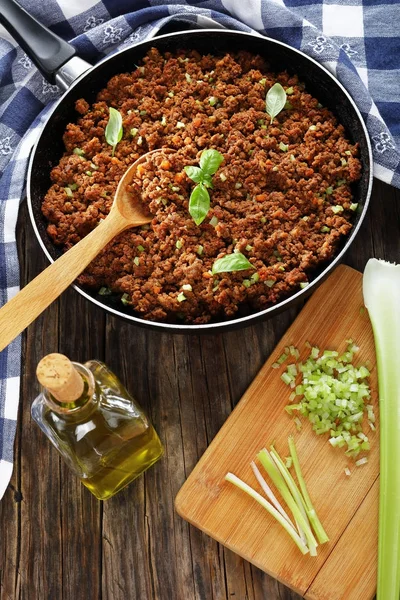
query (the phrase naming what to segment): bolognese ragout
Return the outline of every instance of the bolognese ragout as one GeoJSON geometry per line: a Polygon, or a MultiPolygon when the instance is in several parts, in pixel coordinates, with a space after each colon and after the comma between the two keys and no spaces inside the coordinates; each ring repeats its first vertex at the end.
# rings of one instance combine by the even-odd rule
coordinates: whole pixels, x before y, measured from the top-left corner
{"type": "Polygon", "coordinates": [[[130,165],[147,151],[165,148],[175,151],[151,154],[138,171],[132,184],[132,193],[138,192],[153,216],[151,224],[120,233],[97,257],[77,280],[84,288],[111,296],[147,320],[201,324],[265,309],[307,285],[318,267],[332,259],[353,226],[357,205],[353,200],[351,184],[360,178],[361,170],[357,144],[349,143],[345,131],[330,111],[309,94],[297,77],[286,72],[272,73],[263,58],[244,52],[220,56],[202,55],[192,50],[163,54],[152,48],[137,68],[112,78],[91,106],[83,99],[76,101],[77,122],[69,124],[64,135],[65,153],[51,173],[52,184],[41,206],[48,223],[47,232],[55,244],[66,250],[83,238],[108,215],[119,180],[130,165]],[[266,94],[276,84],[285,91],[285,103],[278,114],[271,116],[266,109],[266,94]],[[196,185],[206,189],[208,199],[202,220],[193,218],[190,204],[196,185]],[[201,170],[201,158],[206,150],[215,150],[220,157],[217,165],[202,179],[194,167],[201,170]],[[240,268],[229,270],[215,269],[216,262],[233,253],[243,257],[240,268]],[[119,128],[111,142],[106,132],[113,111],[119,128]]]}

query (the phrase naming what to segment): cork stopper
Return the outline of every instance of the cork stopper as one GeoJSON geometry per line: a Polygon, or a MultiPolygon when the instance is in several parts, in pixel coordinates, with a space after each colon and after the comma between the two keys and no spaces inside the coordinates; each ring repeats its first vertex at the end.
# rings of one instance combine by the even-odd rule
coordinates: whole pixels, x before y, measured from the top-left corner
{"type": "Polygon", "coordinates": [[[84,388],[84,381],[69,359],[64,355],[56,353],[52,353],[42,358],[37,367],[36,374],[38,379],[42,386],[46,388],[59,402],[66,403],[70,403],[75,401],[82,395],[84,388]]]}

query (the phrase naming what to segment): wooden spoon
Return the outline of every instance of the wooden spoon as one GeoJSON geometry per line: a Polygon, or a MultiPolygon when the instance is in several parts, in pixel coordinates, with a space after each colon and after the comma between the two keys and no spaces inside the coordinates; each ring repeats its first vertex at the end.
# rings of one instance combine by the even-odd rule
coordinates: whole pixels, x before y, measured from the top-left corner
{"type": "MultiPolygon", "coordinates": [[[[67,288],[98,254],[116,235],[129,228],[146,224],[151,221],[152,217],[145,213],[144,207],[127,190],[127,186],[132,182],[139,164],[143,163],[149,155],[162,150],[154,150],[145,154],[133,163],[120,180],[109,215],[92,231],[42,272],[0,309],[0,351],[4,349],[11,341],[29,325],[67,288]]],[[[163,152],[171,153],[171,149],[162,149],[163,152]]]]}

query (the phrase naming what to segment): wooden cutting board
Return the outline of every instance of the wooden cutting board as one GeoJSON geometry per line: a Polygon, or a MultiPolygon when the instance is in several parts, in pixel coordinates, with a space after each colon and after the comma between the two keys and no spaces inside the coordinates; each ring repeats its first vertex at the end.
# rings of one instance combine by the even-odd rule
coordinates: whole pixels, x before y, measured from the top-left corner
{"type": "Polygon", "coordinates": [[[313,295],[280,342],[211,444],[177,495],[175,505],[179,515],[224,545],[308,599],[313,600],[370,600],[374,597],[376,580],[379,467],[378,434],[365,429],[372,446],[367,464],[359,467],[345,457],[343,449],[333,449],[327,441],[328,437],[315,435],[308,421],[304,420],[301,430],[297,431],[294,423],[285,410],[290,390],[280,379],[282,369],[272,369],[271,365],[281,354],[285,346],[294,345],[299,349],[302,358],[309,354],[305,341],[324,349],[345,350],[347,339],[352,338],[360,348],[356,359],[360,364],[368,361],[373,365],[371,378],[372,400],[377,415],[377,385],[373,336],[367,312],[363,309],[362,274],[346,266],[339,266],[328,279],[313,295]],[[249,465],[259,450],[274,443],[282,456],[288,456],[287,437],[294,434],[300,460],[311,497],[330,539],[328,543],[318,547],[318,557],[303,556],[283,529],[252,499],[224,479],[226,472],[231,471],[258,490],[260,490],[249,465]],[[349,478],[343,470],[348,466],[352,473],[349,478]]]}

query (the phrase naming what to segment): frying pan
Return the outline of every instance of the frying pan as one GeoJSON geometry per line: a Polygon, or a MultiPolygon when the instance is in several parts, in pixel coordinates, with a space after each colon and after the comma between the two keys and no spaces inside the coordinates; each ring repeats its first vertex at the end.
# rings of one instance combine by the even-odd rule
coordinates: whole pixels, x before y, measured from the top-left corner
{"type": "Polygon", "coordinates": [[[343,244],[335,258],[316,272],[308,286],[273,306],[253,314],[238,314],[238,318],[199,325],[187,325],[149,322],[125,308],[111,298],[88,292],[77,285],[73,286],[82,296],[110,313],[123,318],[127,321],[154,329],[186,333],[213,332],[242,327],[273,316],[309,296],[341,260],[357,234],[366,213],[372,186],[372,151],[366,128],[357,107],[343,86],[321,65],[301,52],[281,42],[256,35],[228,30],[203,30],[181,31],[165,34],[151,40],[128,47],[104,59],[94,67],[76,56],[74,48],[37,22],[12,0],[0,0],[0,20],[31,58],[47,79],[66,90],[50,115],[31,154],[27,179],[27,197],[31,221],[38,240],[49,261],[54,261],[60,254],[60,250],[55,247],[46,232],[46,222],[41,212],[42,200],[51,184],[50,171],[59,161],[64,151],[62,137],[68,123],[76,120],[75,101],[81,97],[92,103],[111,77],[121,72],[132,71],[134,64],[138,64],[151,47],[155,47],[161,52],[173,52],[179,49],[194,49],[201,53],[218,53],[233,52],[243,49],[265,57],[274,71],[286,70],[292,74],[297,74],[305,84],[308,91],[333,112],[346,129],[346,134],[352,143],[359,142],[362,173],[360,181],[353,185],[354,201],[358,203],[359,209],[352,231],[343,244]]]}

